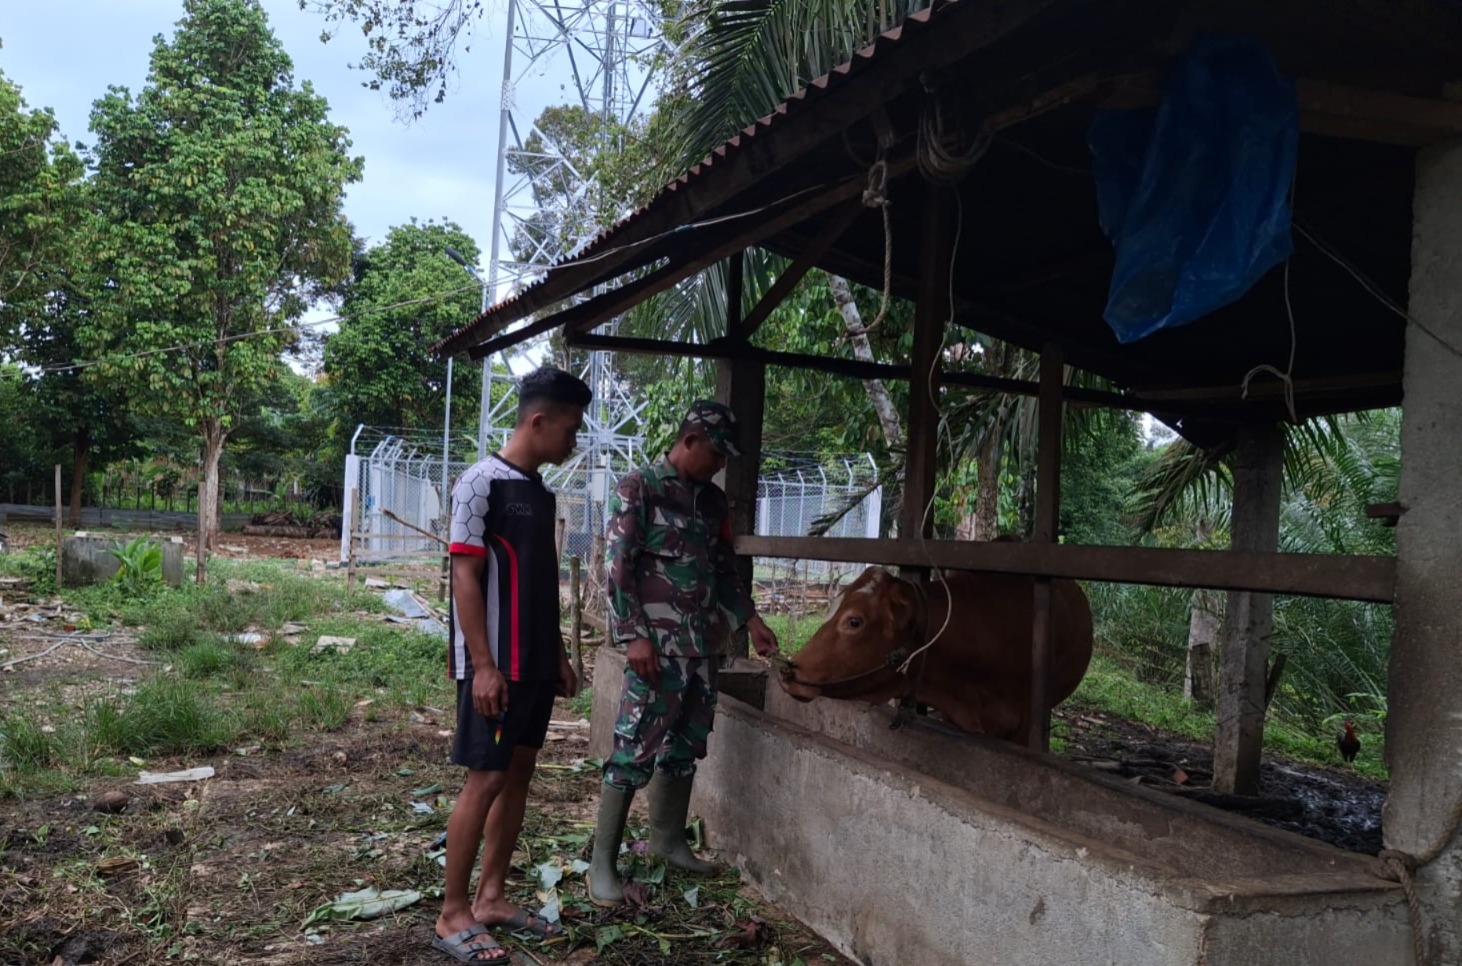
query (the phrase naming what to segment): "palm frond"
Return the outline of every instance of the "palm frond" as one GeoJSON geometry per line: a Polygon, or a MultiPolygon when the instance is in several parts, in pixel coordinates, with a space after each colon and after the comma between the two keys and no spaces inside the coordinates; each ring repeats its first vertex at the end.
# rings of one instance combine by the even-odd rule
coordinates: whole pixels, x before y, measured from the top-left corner
{"type": "Polygon", "coordinates": [[[1176,515],[1209,518],[1227,515],[1227,507],[1232,491],[1232,478],[1223,458],[1228,454],[1222,449],[1205,450],[1181,438],[1167,445],[1141,478],[1128,506],[1132,524],[1143,534],[1149,533],[1176,515]]]}
{"type": "Polygon", "coordinates": [[[855,50],[911,12],[929,5],[929,0],[893,0],[875,5],[862,0],[701,0],[691,6],[683,26],[686,38],[676,62],[688,95],[678,124],[682,162],[688,167],[741,128],[763,116],[798,89],[847,60],[855,50]]]}

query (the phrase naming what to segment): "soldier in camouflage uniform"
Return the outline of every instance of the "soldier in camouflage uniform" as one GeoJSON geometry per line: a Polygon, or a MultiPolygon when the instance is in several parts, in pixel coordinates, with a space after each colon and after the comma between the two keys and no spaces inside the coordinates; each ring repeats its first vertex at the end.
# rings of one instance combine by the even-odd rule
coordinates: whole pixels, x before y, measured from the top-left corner
{"type": "Polygon", "coordinates": [[[616,866],[624,825],[635,790],[648,786],[652,853],[687,871],[708,872],[715,867],[698,859],[686,844],[685,825],[696,762],[705,755],[716,702],[712,632],[721,622],[733,629],[745,626],[759,654],[776,653],[777,639],[756,613],[748,591],[735,576],[726,496],[710,480],[738,450],[739,428],[731,411],[719,403],[700,401],[690,406],[673,449],[661,462],[625,475],[610,503],[606,555],[612,639],[626,646],[627,662],[611,754],[606,762],[589,888],[590,900],[604,906],[624,901],[616,866]]]}

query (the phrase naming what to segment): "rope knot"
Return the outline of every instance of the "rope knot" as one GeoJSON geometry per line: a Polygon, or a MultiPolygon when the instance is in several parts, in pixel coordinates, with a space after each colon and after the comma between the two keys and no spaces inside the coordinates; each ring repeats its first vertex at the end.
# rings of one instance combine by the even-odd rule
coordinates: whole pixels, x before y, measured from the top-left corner
{"type": "Polygon", "coordinates": [[[885,207],[890,204],[887,194],[887,165],[885,160],[881,157],[870,166],[868,174],[868,185],[862,196],[862,202],[866,207],[875,208],[885,207]]]}
{"type": "Polygon", "coordinates": [[[1384,877],[1393,881],[1405,883],[1412,873],[1419,867],[1420,863],[1416,857],[1400,850],[1385,849],[1379,852],[1377,857],[1384,872],[1384,877]]]}

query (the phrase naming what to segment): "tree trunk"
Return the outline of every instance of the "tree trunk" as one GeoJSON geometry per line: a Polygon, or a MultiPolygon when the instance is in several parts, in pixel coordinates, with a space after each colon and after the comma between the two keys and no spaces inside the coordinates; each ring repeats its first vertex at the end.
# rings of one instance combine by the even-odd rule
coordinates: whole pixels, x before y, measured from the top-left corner
{"type": "Polygon", "coordinates": [[[1213,591],[1199,590],[1192,595],[1184,688],[1184,698],[1200,709],[1211,710],[1214,704],[1214,648],[1219,636],[1222,620],[1219,595],[1213,591]]]}
{"type": "MultiPolygon", "coordinates": [[[[867,362],[876,362],[868,337],[863,331],[861,317],[846,280],[840,276],[829,274],[829,281],[833,296],[848,331],[855,358],[867,362]]],[[[903,444],[903,434],[902,425],[897,408],[893,404],[887,388],[880,379],[863,380],[863,385],[879,421],[886,443],[890,450],[901,449],[903,444]]]]}
{"type": "Polygon", "coordinates": [[[202,422],[203,442],[203,474],[199,491],[198,516],[198,549],[196,579],[199,584],[206,583],[207,563],[218,521],[218,494],[219,490],[218,469],[222,450],[228,434],[216,419],[207,419],[202,422]]]}
{"type": "Polygon", "coordinates": [[[73,464],[72,485],[69,511],[70,525],[74,528],[79,528],[81,524],[82,498],[90,441],[87,429],[78,429],[73,442],[73,464]]]}
{"type": "Polygon", "coordinates": [[[977,491],[970,538],[979,541],[993,541],[998,534],[999,471],[1002,453],[1001,436],[992,431],[977,453],[977,491]]]}

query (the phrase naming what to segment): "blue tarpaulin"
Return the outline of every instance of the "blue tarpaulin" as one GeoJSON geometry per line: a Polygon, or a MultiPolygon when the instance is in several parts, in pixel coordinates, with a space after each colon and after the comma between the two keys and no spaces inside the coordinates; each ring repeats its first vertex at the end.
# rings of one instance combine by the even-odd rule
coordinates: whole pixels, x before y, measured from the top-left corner
{"type": "Polygon", "coordinates": [[[1122,343],[1133,342],[1161,329],[1184,325],[1240,298],[1255,282],[1292,253],[1289,194],[1294,177],[1299,130],[1295,84],[1280,74],[1265,46],[1245,38],[1209,34],[1197,41],[1176,65],[1156,110],[1097,112],[1089,133],[1101,228],[1115,244],[1116,260],[1104,317],[1122,343]]]}

